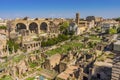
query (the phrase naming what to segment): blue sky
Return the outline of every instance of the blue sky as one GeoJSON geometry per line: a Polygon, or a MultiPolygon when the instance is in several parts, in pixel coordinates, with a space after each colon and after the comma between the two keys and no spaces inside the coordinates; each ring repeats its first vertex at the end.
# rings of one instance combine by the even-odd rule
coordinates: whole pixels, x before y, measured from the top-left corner
{"type": "Polygon", "coordinates": [[[44,18],[42,17],[63,17],[68,18],[68,17],[72,18],[74,17],[76,12],[80,12],[81,17],[84,17],[92,15],[99,16],[101,16],[105,18],[119,17],[120,15],[120,0],[0,0],[0,17],[3,18],[10,18],[23,17],[27,16],[33,18],[40,17],[44,18]]]}

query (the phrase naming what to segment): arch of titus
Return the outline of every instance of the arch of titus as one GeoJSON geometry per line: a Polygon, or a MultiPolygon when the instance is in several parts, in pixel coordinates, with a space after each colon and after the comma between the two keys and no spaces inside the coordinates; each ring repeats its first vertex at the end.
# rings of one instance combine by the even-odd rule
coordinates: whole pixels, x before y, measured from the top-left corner
{"type": "Polygon", "coordinates": [[[40,19],[42,20],[38,19],[39,20],[29,20],[19,19],[15,19],[17,20],[13,20],[12,23],[12,27],[14,30],[12,31],[19,32],[22,30],[28,31],[30,33],[36,33],[36,34],[44,32],[49,32],[49,21],[47,20],[40,19]]]}

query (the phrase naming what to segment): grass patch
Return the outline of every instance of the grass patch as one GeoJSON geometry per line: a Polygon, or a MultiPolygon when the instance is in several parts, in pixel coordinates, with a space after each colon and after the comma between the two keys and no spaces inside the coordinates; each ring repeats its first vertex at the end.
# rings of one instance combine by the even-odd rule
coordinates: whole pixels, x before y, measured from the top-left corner
{"type": "Polygon", "coordinates": [[[78,42],[69,42],[71,43],[67,43],[58,48],[51,50],[46,52],[46,54],[51,55],[57,54],[57,53],[61,54],[66,53],[70,50],[76,47],[79,47],[79,49],[83,47],[83,44],[78,42]]]}
{"type": "Polygon", "coordinates": [[[107,58],[113,59],[115,55],[114,54],[111,54],[107,55],[107,58]]]}
{"type": "Polygon", "coordinates": [[[13,80],[10,75],[4,75],[0,80],[13,80]]]}
{"type": "Polygon", "coordinates": [[[24,58],[25,58],[25,55],[17,55],[19,56],[15,56],[13,59],[14,62],[18,62],[24,58]]]}
{"type": "Polygon", "coordinates": [[[94,40],[102,40],[98,37],[96,36],[90,36],[89,39],[94,40]]]}
{"type": "Polygon", "coordinates": [[[36,78],[32,77],[30,77],[25,80],[34,80],[36,78]]]}
{"type": "Polygon", "coordinates": [[[61,34],[63,35],[58,35],[58,37],[52,38],[51,38],[46,41],[43,40],[41,43],[41,47],[45,47],[54,45],[60,42],[65,41],[71,38],[69,35],[67,35],[61,34]]]}
{"type": "Polygon", "coordinates": [[[29,62],[29,66],[32,68],[36,68],[34,67],[38,66],[37,62],[29,62]]]}

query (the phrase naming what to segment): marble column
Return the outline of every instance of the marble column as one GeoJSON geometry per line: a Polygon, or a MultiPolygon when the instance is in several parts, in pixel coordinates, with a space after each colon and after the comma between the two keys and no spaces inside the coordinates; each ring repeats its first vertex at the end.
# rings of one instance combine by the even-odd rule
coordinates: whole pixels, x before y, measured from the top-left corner
{"type": "Polygon", "coordinates": [[[12,52],[14,55],[15,52],[14,45],[13,48],[12,52]]]}
{"type": "Polygon", "coordinates": [[[7,54],[9,57],[9,48],[7,44],[7,54]]]}

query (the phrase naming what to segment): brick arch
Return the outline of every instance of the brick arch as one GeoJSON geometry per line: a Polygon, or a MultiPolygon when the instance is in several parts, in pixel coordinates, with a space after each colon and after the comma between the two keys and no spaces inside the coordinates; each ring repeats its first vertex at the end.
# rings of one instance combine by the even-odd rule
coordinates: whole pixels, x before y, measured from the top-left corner
{"type": "MultiPolygon", "coordinates": [[[[26,32],[27,30],[30,34],[31,31],[29,31],[33,29],[29,29],[30,24],[34,22],[35,23],[38,25],[38,31],[34,30],[32,31],[34,32],[39,32],[37,33],[41,32],[45,32],[49,31],[49,21],[43,20],[27,20],[19,19],[17,20],[18,19],[12,21],[12,25],[13,23],[12,27],[15,32],[18,25],[16,24],[20,23],[24,24],[26,26],[25,30],[26,28],[26,32]],[[41,26],[41,30],[40,28],[41,26]],[[43,24],[44,24],[44,25],[43,26],[43,24]],[[45,25],[47,26],[44,26],[45,25]]],[[[21,28],[20,27],[20,29],[21,29],[21,28]]]]}
{"type": "Polygon", "coordinates": [[[38,33],[38,26],[39,26],[36,22],[32,22],[29,24],[29,28],[30,32],[38,33]]]}
{"type": "Polygon", "coordinates": [[[47,32],[49,27],[47,22],[41,22],[40,27],[40,31],[45,32],[47,32]]]}
{"type": "Polygon", "coordinates": [[[17,32],[22,30],[26,30],[27,28],[26,24],[22,23],[16,23],[15,27],[16,25],[16,30],[17,32]]]}

